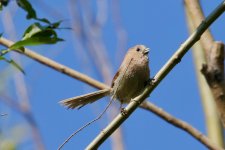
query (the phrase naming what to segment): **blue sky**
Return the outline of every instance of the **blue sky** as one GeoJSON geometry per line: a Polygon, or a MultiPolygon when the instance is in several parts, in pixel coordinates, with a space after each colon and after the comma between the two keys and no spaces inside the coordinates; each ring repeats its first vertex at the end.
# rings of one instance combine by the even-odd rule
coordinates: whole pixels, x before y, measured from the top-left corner
{"type": "MultiPolygon", "coordinates": [[[[71,134],[77,129],[89,121],[95,118],[104,108],[107,104],[108,98],[78,110],[67,110],[59,105],[58,101],[69,97],[76,96],[96,90],[85,84],[46,67],[26,57],[21,56],[26,74],[24,78],[26,82],[31,106],[34,117],[40,130],[46,149],[55,149],[71,134]]],[[[162,67],[184,40],[188,37],[188,33],[184,11],[183,1],[163,1],[136,0],[132,1],[120,1],[119,3],[121,22],[122,26],[126,32],[127,38],[125,45],[126,49],[137,44],[144,44],[151,49],[149,56],[150,60],[151,76],[154,76],[158,70],[162,67]]],[[[186,121],[202,132],[206,133],[205,121],[195,74],[191,51],[189,51],[182,60],[159,85],[150,96],[148,100],[159,106],[176,117],[186,121]]],[[[153,114],[143,110],[139,109],[132,114],[122,126],[125,149],[129,150],[142,149],[181,149],[185,150],[194,149],[202,150],[206,149],[203,145],[181,130],[167,123],[163,120],[153,114]]],[[[77,38],[74,38],[72,30],[59,30],[58,35],[66,40],[55,45],[35,46],[29,48],[43,55],[61,63],[98,80],[103,81],[102,77],[95,66],[93,60],[88,56],[84,56],[87,52],[87,48],[83,48],[84,52],[78,51],[77,38]]],[[[102,28],[102,34],[109,60],[112,64],[112,72],[115,73],[126,51],[117,51],[117,44],[118,41],[113,22],[111,7],[112,1],[107,9],[108,16],[106,22],[102,28]]],[[[59,17],[55,11],[52,15],[37,2],[31,1],[39,17],[48,17],[52,21],[64,20],[63,26],[71,27],[71,21],[69,1],[51,0],[44,2],[49,6],[59,12],[59,17]]],[[[85,129],[73,138],[65,145],[64,149],[84,149],[87,144],[108,124],[107,117],[104,118],[85,129]]],[[[12,13],[16,34],[16,40],[20,38],[24,30],[32,21],[25,20],[25,13],[11,4],[0,15],[1,20],[0,27],[0,32],[4,31],[4,36],[13,40],[9,33],[7,33],[3,23],[3,17],[10,8],[12,13]]],[[[8,113],[8,117],[0,120],[1,130],[8,130],[15,125],[20,124],[24,125],[26,122],[20,114],[6,106],[4,103],[0,103],[0,111],[8,113]]],[[[224,41],[225,30],[223,30],[225,21],[223,14],[210,28],[216,40],[224,41]]],[[[12,77],[20,72],[15,71],[9,77],[5,86],[8,94],[15,99],[17,99],[15,92],[14,83],[12,77]]],[[[30,128],[26,126],[28,137],[18,145],[20,150],[33,149],[33,144],[30,139],[30,128]]],[[[220,2],[219,0],[212,1],[204,0],[202,4],[205,14],[209,14],[220,2]]],[[[111,141],[107,140],[99,149],[111,149],[110,145],[111,141]]],[[[96,12],[95,1],[91,1],[93,10],[93,16],[96,12]]],[[[7,64],[1,62],[0,66],[3,71],[7,64]]]]}

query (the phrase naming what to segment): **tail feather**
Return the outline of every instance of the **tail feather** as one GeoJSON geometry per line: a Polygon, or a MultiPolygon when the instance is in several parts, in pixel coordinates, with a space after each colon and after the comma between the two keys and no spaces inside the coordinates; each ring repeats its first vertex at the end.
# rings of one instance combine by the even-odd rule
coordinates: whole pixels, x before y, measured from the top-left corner
{"type": "Polygon", "coordinates": [[[67,109],[71,109],[78,108],[78,109],[89,103],[92,103],[96,101],[101,98],[110,94],[110,89],[103,89],[105,90],[101,90],[94,92],[83,95],[70,98],[60,101],[59,103],[67,107],[69,108],[67,109]]]}

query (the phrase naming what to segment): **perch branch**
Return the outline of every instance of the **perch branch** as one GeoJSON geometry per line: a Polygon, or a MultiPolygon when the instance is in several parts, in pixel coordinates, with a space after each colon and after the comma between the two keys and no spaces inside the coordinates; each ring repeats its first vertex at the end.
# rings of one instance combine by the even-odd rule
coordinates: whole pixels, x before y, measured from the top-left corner
{"type": "MultiPolygon", "coordinates": [[[[176,123],[172,122],[174,121],[169,122],[170,118],[167,118],[168,116],[173,117],[169,114],[165,115],[166,113],[165,111],[163,116],[160,116],[163,114],[159,113],[156,112],[160,110],[155,108],[151,106],[153,105],[150,103],[143,103],[143,105],[141,107],[152,112],[173,125],[182,129],[183,128],[181,124],[179,124],[179,122],[183,122],[181,120],[176,123]]],[[[60,72],[60,69],[55,69],[56,68],[62,68],[60,67],[64,65],[62,65],[53,61],[48,58],[46,58],[43,56],[38,58],[39,54],[32,52],[33,55],[38,55],[32,57],[37,58],[33,60],[35,60],[39,62],[46,61],[47,59],[47,62],[43,63],[44,64],[50,64],[48,65],[46,66],[48,66],[51,68],[52,68],[60,72]],[[43,57],[45,58],[42,60],[37,60],[40,58],[41,58],[43,57]],[[49,59],[51,61],[49,62],[48,61],[49,59]],[[49,63],[51,62],[53,62],[54,63],[49,63]],[[50,66],[49,65],[52,65],[50,66]]],[[[91,81],[95,80],[93,79],[89,78],[91,77],[87,77],[82,79],[83,82],[86,83],[89,82],[91,86],[95,87],[100,89],[105,87],[108,88],[108,86],[103,83],[102,83],[97,86],[94,85],[98,84],[98,81],[96,81],[92,83],[91,81]],[[85,82],[83,80],[87,80],[86,79],[89,81],[85,81],[85,82]],[[101,85],[103,84],[104,86],[101,85]],[[89,79],[91,79],[90,81],[89,79]]],[[[5,46],[8,47],[12,44],[13,44],[13,42],[2,38],[0,38],[0,43],[5,46]]],[[[76,74],[74,74],[72,73],[77,71],[70,71],[70,74],[65,74],[72,77],[77,76],[79,76],[75,79],[79,79],[78,80],[82,78],[82,76],[80,78],[79,74],[83,75],[82,73],[76,74]],[[70,75],[73,74],[72,76],[70,75]]],[[[183,130],[190,134],[195,134],[195,133],[191,133],[191,130],[187,130],[183,130]]],[[[29,52],[26,56],[30,57],[29,52]]],[[[194,138],[199,137],[197,136],[193,136],[194,138]]],[[[32,51],[30,50],[26,49],[28,50],[26,51],[32,51]]],[[[200,133],[199,130],[197,133],[200,133]]],[[[71,69],[69,68],[69,70],[73,70],[71,69]]],[[[206,145],[208,143],[207,141],[206,145]]],[[[174,119],[177,120],[179,119],[174,119]]],[[[66,68],[68,68],[67,66],[66,68]]]]}
{"type": "MultiPolygon", "coordinates": [[[[97,149],[114,131],[131,115],[134,111],[149,95],[156,87],[169,72],[173,69],[176,64],[180,62],[182,58],[191,47],[199,40],[201,36],[208,27],[225,11],[225,1],[223,1],[206,19],[202,22],[193,34],[191,34],[189,38],[185,41],[175,53],[161,69],[156,75],[151,85],[146,87],[142,94],[132,100],[131,101],[124,110],[123,113],[119,114],[108,126],[99,133],[96,137],[86,148],[88,150],[93,149],[97,149]]],[[[218,148],[214,148],[210,147],[212,149],[216,149],[218,148]]]]}
{"type": "MultiPolygon", "coordinates": [[[[187,10],[189,11],[190,18],[192,19],[193,23],[193,25],[195,28],[198,27],[205,18],[203,12],[199,3],[199,0],[184,0],[186,9],[187,10]]],[[[201,38],[200,42],[203,47],[203,50],[204,48],[207,52],[210,48],[211,46],[210,42],[211,44],[214,40],[212,34],[211,34],[209,29],[207,29],[203,34],[201,38]]]]}
{"type": "MultiPolygon", "coordinates": [[[[93,62],[94,66],[96,66],[98,72],[101,76],[106,84],[111,82],[112,76],[112,67],[106,51],[105,45],[102,39],[103,27],[108,17],[108,2],[100,0],[96,1],[97,7],[96,14],[93,14],[91,8],[89,0],[85,0],[80,3],[78,1],[70,0],[70,4],[69,7],[71,11],[73,29],[74,37],[76,37],[76,51],[82,54],[86,52],[89,61],[93,62]],[[79,11],[83,15],[77,15],[79,11]],[[81,27],[85,25],[85,28],[81,27]],[[81,12],[78,10],[82,10],[81,12]]],[[[119,128],[111,137],[111,144],[112,150],[120,150],[124,149],[123,138],[122,133],[122,128],[119,128]]],[[[113,104],[107,112],[107,118],[109,118],[109,122],[118,112],[113,104]]]]}

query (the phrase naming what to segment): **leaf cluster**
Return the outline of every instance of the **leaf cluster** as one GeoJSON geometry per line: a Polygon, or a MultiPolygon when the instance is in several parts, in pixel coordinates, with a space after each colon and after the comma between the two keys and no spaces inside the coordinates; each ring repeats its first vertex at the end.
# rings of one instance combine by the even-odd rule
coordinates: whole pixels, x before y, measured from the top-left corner
{"type": "MultiPolygon", "coordinates": [[[[21,8],[27,13],[26,15],[26,19],[33,19],[37,22],[35,22],[28,27],[25,31],[21,39],[22,40],[20,40],[16,42],[7,49],[4,49],[0,51],[0,60],[3,60],[12,65],[24,73],[23,69],[13,60],[8,60],[4,55],[13,50],[18,50],[22,52],[23,51],[25,46],[30,46],[46,44],[54,44],[58,42],[63,41],[63,39],[59,38],[57,34],[56,29],[60,29],[59,27],[62,21],[59,21],[52,23],[47,19],[45,18],[39,18],[36,13],[31,4],[28,0],[16,0],[17,5],[21,8]]],[[[8,4],[10,0],[0,0],[0,9],[1,11],[4,5],[5,8],[8,4]]],[[[3,33],[1,33],[0,35],[0,39],[1,37],[3,33]]]]}

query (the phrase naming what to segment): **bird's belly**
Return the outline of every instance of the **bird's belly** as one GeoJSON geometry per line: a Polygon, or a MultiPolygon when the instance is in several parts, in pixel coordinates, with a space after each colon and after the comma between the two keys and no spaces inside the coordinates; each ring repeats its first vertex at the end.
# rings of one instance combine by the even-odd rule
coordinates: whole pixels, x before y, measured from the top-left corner
{"type": "Polygon", "coordinates": [[[114,90],[116,90],[115,93],[116,98],[123,103],[127,103],[133,98],[134,98],[140,94],[144,88],[145,84],[144,86],[145,83],[143,83],[144,80],[137,76],[128,76],[124,77],[127,79],[121,81],[117,87],[118,88],[114,90]]]}

